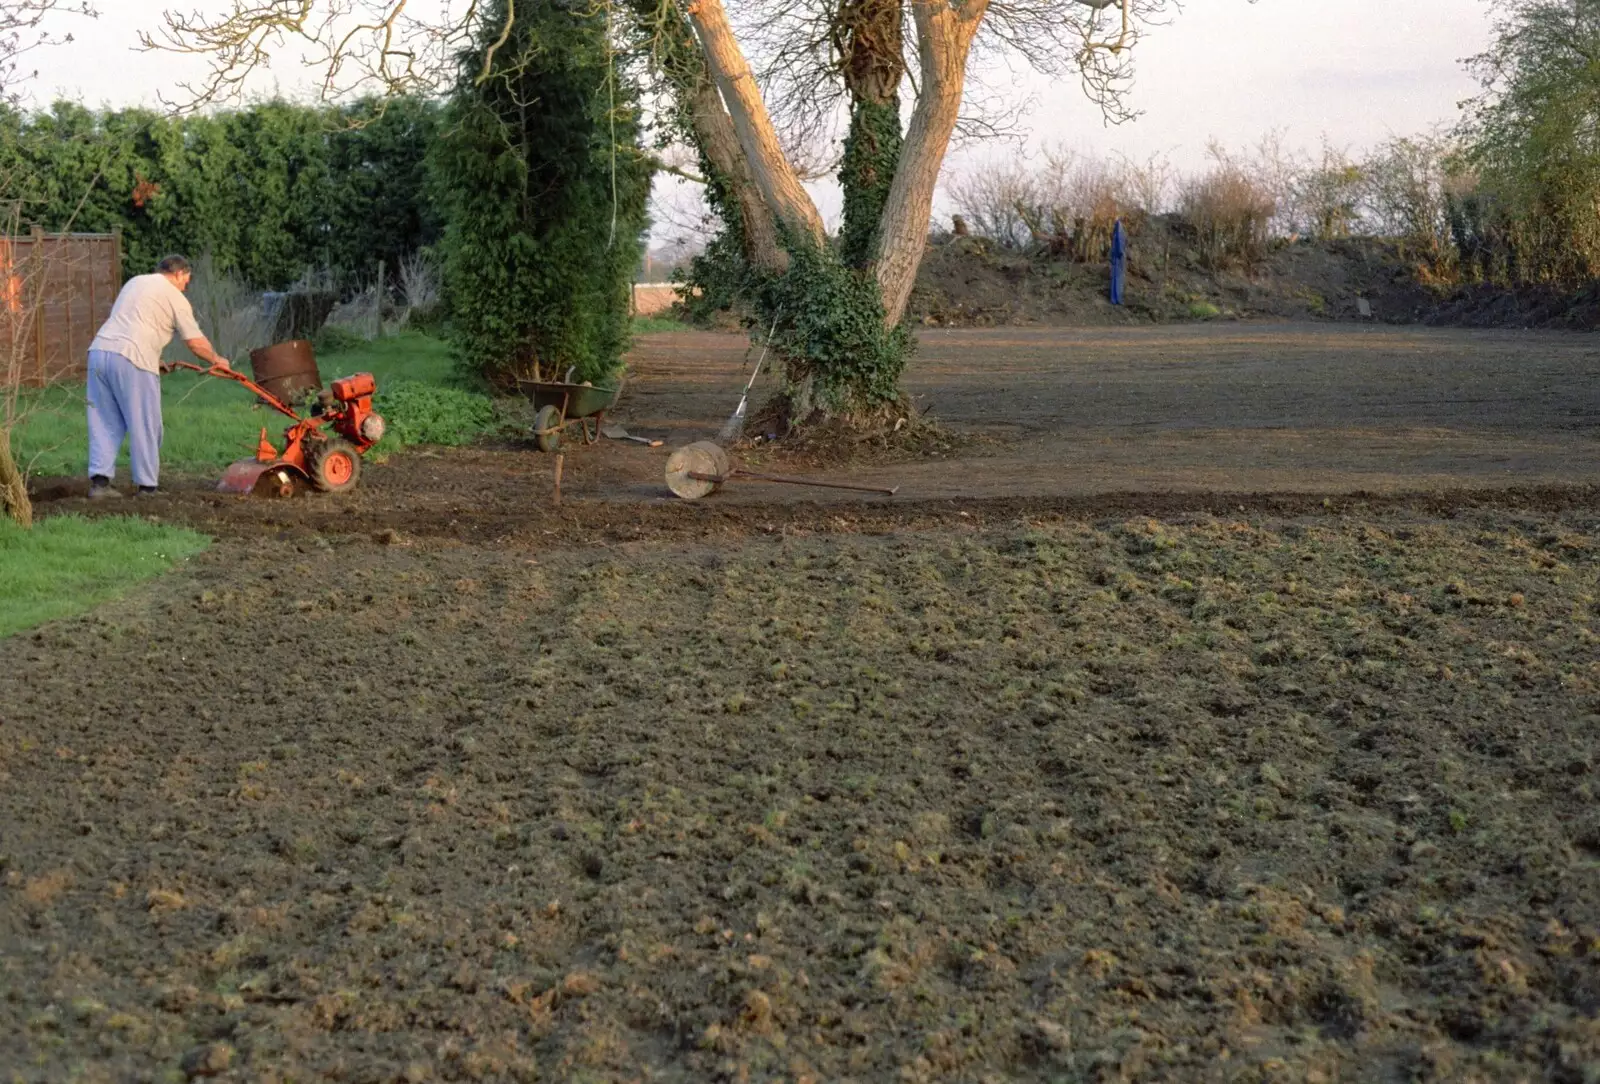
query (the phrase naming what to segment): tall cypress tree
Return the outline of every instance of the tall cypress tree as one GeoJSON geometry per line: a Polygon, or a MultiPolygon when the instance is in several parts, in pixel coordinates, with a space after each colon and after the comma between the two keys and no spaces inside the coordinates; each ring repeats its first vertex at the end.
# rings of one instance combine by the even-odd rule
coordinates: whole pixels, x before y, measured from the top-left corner
{"type": "Polygon", "coordinates": [[[639,144],[637,90],[613,64],[604,10],[584,0],[519,0],[514,25],[505,33],[507,4],[500,0],[488,5],[474,48],[463,57],[460,80],[436,145],[432,172],[446,220],[445,271],[458,358],[465,368],[502,383],[519,376],[561,377],[575,367],[577,380],[602,380],[616,368],[627,345],[631,283],[642,253],[651,170],[639,144]]]}

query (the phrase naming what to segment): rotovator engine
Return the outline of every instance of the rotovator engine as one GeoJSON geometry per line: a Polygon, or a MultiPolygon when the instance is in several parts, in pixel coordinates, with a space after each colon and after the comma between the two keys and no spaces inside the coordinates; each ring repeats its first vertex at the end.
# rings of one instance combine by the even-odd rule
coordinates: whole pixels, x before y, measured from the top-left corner
{"type": "Polygon", "coordinates": [[[256,393],[264,404],[289,417],[293,423],[285,432],[282,451],[273,444],[263,426],[255,458],[237,461],[228,467],[217,488],[226,492],[284,497],[293,496],[298,482],[307,482],[319,490],[332,493],[347,491],[355,487],[361,474],[362,454],[381,439],[385,431],[384,418],[373,410],[372,399],[376,389],[374,377],[366,372],[333,381],[312,400],[307,416],[302,416],[264,386],[235,370],[177,362],[172,365],[241,383],[256,393]]]}

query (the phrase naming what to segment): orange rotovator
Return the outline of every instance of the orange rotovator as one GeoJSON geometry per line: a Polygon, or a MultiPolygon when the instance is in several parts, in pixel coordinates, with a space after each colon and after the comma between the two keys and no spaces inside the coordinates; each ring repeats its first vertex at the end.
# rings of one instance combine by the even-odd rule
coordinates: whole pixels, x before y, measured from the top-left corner
{"type": "Polygon", "coordinates": [[[361,476],[362,454],[384,436],[385,420],[373,410],[372,401],[376,388],[372,374],[362,373],[334,381],[330,388],[319,394],[307,418],[251,378],[231,368],[205,367],[186,362],[173,362],[170,368],[184,368],[219,378],[233,380],[252,390],[266,405],[290,418],[293,423],[285,432],[282,451],[271,442],[264,426],[255,458],[236,461],[227,468],[217,488],[231,493],[289,497],[303,481],[324,492],[337,493],[353,489],[361,476]]]}

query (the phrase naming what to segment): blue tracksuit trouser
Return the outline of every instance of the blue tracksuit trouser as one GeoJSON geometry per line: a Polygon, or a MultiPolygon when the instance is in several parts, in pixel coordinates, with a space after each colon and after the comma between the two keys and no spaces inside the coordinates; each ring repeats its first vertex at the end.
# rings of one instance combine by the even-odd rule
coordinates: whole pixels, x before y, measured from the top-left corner
{"type": "Polygon", "coordinates": [[[137,486],[158,486],[160,449],[163,433],[159,375],[138,368],[123,355],[92,349],[88,356],[87,410],[89,437],[89,475],[114,478],[116,461],[125,436],[128,440],[132,479],[137,486]]]}

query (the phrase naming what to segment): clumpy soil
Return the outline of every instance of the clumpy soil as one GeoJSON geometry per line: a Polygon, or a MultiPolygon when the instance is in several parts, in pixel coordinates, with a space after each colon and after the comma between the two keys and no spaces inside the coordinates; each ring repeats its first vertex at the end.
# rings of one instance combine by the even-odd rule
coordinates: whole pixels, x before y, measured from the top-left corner
{"type": "Polygon", "coordinates": [[[1584,496],[1520,503],[1502,494],[1457,504],[1166,513],[994,504],[980,525],[929,507],[884,529],[802,508],[737,508],[716,535],[682,531],[551,548],[528,536],[467,544],[443,532],[385,536],[260,532],[99,613],[0,643],[0,1062],[10,1080],[902,1080],[1594,1080],[1600,1038],[1600,510],[1584,496]]]}

